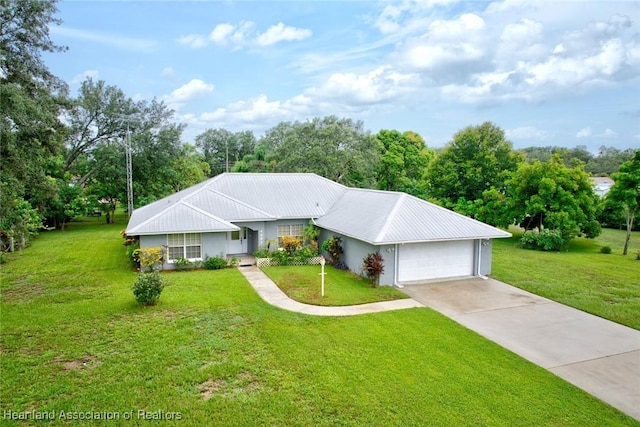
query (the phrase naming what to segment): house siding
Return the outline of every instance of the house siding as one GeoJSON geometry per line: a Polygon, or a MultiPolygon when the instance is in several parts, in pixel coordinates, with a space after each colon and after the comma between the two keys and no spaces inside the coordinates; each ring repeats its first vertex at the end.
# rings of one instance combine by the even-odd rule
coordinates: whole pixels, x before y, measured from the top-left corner
{"type": "Polygon", "coordinates": [[[491,274],[492,258],[492,246],[493,240],[488,239],[486,240],[479,240],[480,254],[480,264],[479,273],[482,277],[491,274]]]}
{"type": "Polygon", "coordinates": [[[266,246],[265,227],[265,222],[236,222],[234,224],[240,227],[246,227],[252,231],[249,234],[249,247],[248,249],[249,253],[253,253],[260,248],[266,246]]]}
{"type": "Polygon", "coordinates": [[[395,257],[396,245],[379,245],[379,251],[383,257],[384,273],[380,276],[379,285],[392,285],[396,284],[396,276],[395,267],[396,269],[395,257]]]}
{"type": "MultiPolygon", "coordinates": [[[[202,258],[204,259],[208,256],[226,256],[227,248],[226,232],[221,232],[217,233],[201,233],[201,248],[202,258]]],[[[146,235],[140,236],[140,248],[167,246],[167,234],[161,235],[146,235]]],[[[174,269],[174,264],[166,262],[163,265],[163,269],[169,270],[174,269]]]]}
{"type": "MultiPolygon", "coordinates": [[[[278,235],[277,230],[279,225],[302,225],[304,229],[309,223],[309,219],[289,219],[287,220],[279,220],[265,223],[265,241],[270,240],[277,241],[278,235]]],[[[264,245],[266,246],[266,242],[264,245]]]]}
{"type": "MultiPolygon", "coordinates": [[[[343,255],[341,257],[341,261],[353,272],[360,275],[363,275],[362,266],[364,257],[368,254],[373,252],[377,252],[378,248],[375,246],[341,234],[322,229],[318,240],[321,246],[323,241],[334,236],[342,238],[343,255]]],[[[324,257],[329,257],[328,253],[323,253],[324,257]]]]}

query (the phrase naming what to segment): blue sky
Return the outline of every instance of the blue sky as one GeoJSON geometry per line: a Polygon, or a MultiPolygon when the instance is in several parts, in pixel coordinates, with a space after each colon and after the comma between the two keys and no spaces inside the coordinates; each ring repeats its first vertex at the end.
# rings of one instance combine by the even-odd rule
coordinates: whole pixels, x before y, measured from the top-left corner
{"type": "Polygon", "coordinates": [[[44,55],[51,72],[67,81],[74,96],[86,75],[116,86],[135,99],[161,99],[176,111],[176,119],[188,125],[182,139],[188,143],[206,129],[223,127],[232,131],[253,130],[257,136],[280,122],[332,115],[361,120],[373,134],[382,129],[412,130],[421,134],[430,147],[442,147],[459,129],[491,120],[503,129],[516,148],[553,145],[572,147],[585,144],[594,154],[601,145],[622,148],[640,148],[640,1],[537,1],[523,0],[458,2],[454,0],[352,1],[86,1],[60,1],[58,17],[64,22],[50,30],[54,43],[69,46],[68,52],[44,55]]]}

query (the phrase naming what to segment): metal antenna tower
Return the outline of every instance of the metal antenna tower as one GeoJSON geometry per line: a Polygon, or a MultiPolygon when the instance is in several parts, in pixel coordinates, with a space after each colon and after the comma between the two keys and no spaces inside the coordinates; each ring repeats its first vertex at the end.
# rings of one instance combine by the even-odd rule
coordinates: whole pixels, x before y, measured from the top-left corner
{"type": "Polygon", "coordinates": [[[129,122],[127,119],[126,151],[126,163],[127,185],[127,200],[128,216],[131,217],[133,210],[133,193],[132,170],[132,156],[130,140],[130,135],[129,122]]]}

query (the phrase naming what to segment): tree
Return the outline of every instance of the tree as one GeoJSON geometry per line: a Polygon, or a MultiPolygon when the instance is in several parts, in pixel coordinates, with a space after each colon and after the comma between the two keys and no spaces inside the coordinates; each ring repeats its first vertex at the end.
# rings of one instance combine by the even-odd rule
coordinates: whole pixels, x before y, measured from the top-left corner
{"type": "Polygon", "coordinates": [[[622,150],[612,147],[601,146],[599,150],[598,156],[594,157],[586,166],[586,171],[595,176],[609,176],[618,171],[621,165],[625,162],[633,159],[635,153],[633,149],[622,150]]]}
{"type": "Polygon", "coordinates": [[[587,175],[582,165],[572,168],[566,166],[559,155],[554,155],[549,162],[543,162],[535,161],[531,164],[522,164],[507,183],[508,205],[510,216],[515,219],[515,223],[527,230],[536,228],[541,232],[544,228],[559,231],[565,243],[572,238],[582,234],[591,239],[600,235],[600,226],[597,221],[598,207],[598,197],[593,191],[587,175]]]}
{"type": "MultiPolygon", "coordinates": [[[[95,82],[89,77],[81,84],[78,97],[72,101],[72,105],[68,112],[66,119],[69,123],[69,134],[67,138],[67,151],[65,161],[65,171],[71,170],[75,162],[84,154],[88,154],[99,145],[108,141],[117,140],[123,141],[126,136],[127,128],[139,128],[133,122],[134,114],[138,113],[132,100],[126,97],[123,91],[114,86],[107,85],[105,81],[100,80],[95,82]],[[133,121],[127,124],[127,119],[133,121]]],[[[82,183],[88,177],[84,176],[81,180],[82,183]]]]}
{"type": "Polygon", "coordinates": [[[468,127],[455,134],[453,140],[449,142],[431,164],[428,170],[427,177],[428,183],[427,192],[429,197],[434,199],[449,208],[455,208],[482,198],[485,191],[495,187],[499,192],[504,192],[506,182],[511,172],[515,170],[522,159],[520,155],[512,151],[512,144],[505,139],[504,131],[490,122],[486,122],[481,125],[473,127],[468,127]]]}
{"type": "Polygon", "coordinates": [[[393,191],[402,191],[420,197],[425,197],[424,190],[425,184],[424,177],[426,169],[434,154],[433,150],[429,150],[421,137],[417,133],[408,131],[401,134],[398,130],[381,130],[376,136],[380,158],[376,172],[376,176],[379,189],[393,191]]]}
{"type": "Polygon", "coordinates": [[[118,142],[112,142],[110,141],[97,147],[92,153],[92,157],[95,164],[93,168],[92,178],[87,188],[87,192],[94,197],[101,207],[106,216],[106,222],[110,224],[113,220],[118,201],[126,199],[126,181],[125,150],[124,146],[118,142]]]}
{"type": "Polygon", "coordinates": [[[0,3],[0,199],[1,235],[12,241],[6,246],[13,250],[16,240],[19,247],[24,244],[29,236],[34,234],[38,227],[34,224],[42,219],[41,211],[56,195],[55,177],[48,175],[46,164],[48,159],[60,153],[64,136],[64,127],[59,118],[67,86],[49,71],[41,57],[42,52],[64,52],[64,47],[55,45],[49,38],[49,26],[61,23],[54,16],[57,11],[54,0],[5,0],[0,3]]]}
{"type": "Polygon", "coordinates": [[[172,186],[173,191],[176,192],[196,184],[206,179],[210,173],[210,166],[205,160],[203,155],[196,151],[196,147],[186,143],[181,149],[181,153],[177,157],[172,160],[171,169],[174,172],[172,186]]]}
{"type": "Polygon", "coordinates": [[[627,255],[629,243],[631,238],[631,233],[636,215],[640,209],[640,150],[638,150],[632,159],[622,164],[619,169],[619,172],[613,174],[612,178],[614,179],[615,183],[609,192],[606,197],[606,204],[621,207],[624,212],[626,220],[626,227],[627,233],[623,250],[623,255],[627,255]]]}
{"type": "Polygon", "coordinates": [[[267,132],[259,143],[268,150],[267,157],[278,159],[274,166],[275,172],[312,172],[329,179],[349,186],[371,188],[375,188],[375,169],[378,159],[378,153],[375,138],[363,129],[363,123],[346,118],[340,119],[333,115],[322,118],[314,118],[305,122],[284,122],[267,132]]]}
{"type": "Polygon", "coordinates": [[[251,154],[254,150],[256,142],[255,137],[251,131],[245,131],[234,133],[226,129],[221,128],[217,129],[210,129],[196,136],[196,146],[201,150],[204,155],[205,160],[209,165],[211,177],[232,169],[235,163],[241,160],[247,155],[251,154]]]}

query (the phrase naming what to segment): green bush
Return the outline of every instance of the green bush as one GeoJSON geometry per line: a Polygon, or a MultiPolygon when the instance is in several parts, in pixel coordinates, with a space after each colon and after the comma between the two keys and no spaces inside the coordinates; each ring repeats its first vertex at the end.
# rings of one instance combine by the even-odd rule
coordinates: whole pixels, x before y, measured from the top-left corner
{"type": "Polygon", "coordinates": [[[603,246],[602,248],[601,246],[600,252],[604,254],[611,254],[612,252],[612,251],[611,247],[607,246],[603,246]]]}
{"type": "Polygon", "coordinates": [[[343,250],[341,238],[336,236],[333,236],[323,242],[321,246],[321,249],[329,254],[331,258],[331,264],[338,264],[340,261],[340,257],[343,253],[343,250]]]}
{"type": "Polygon", "coordinates": [[[640,260],[640,250],[636,252],[635,258],[636,260],[640,260]]]}
{"type": "Polygon", "coordinates": [[[127,257],[131,263],[137,267],[141,266],[140,265],[139,251],[137,251],[139,248],[139,244],[135,243],[137,244],[131,244],[126,246],[126,253],[127,257]]]}
{"type": "Polygon", "coordinates": [[[159,271],[153,271],[151,272],[141,272],[133,286],[133,291],[136,301],[141,304],[147,306],[155,305],[161,294],[166,284],[164,279],[160,275],[159,271]]]}
{"type": "Polygon", "coordinates": [[[174,266],[175,264],[175,269],[180,271],[189,269],[194,267],[193,263],[187,259],[183,257],[180,257],[175,261],[174,266]]]}
{"type": "Polygon", "coordinates": [[[222,269],[227,267],[228,263],[226,259],[220,256],[215,256],[217,257],[206,257],[206,258],[203,263],[204,268],[208,270],[215,270],[222,269]]]}
{"type": "Polygon", "coordinates": [[[271,252],[270,251],[267,247],[261,247],[253,253],[253,256],[257,258],[268,258],[271,256],[271,252]]]}
{"type": "Polygon", "coordinates": [[[374,287],[378,285],[380,275],[384,273],[384,258],[380,253],[376,252],[367,254],[363,260],[363,270],[368,278],[372,280],[374,287]]]}
{"type": "Polygon", "coordinates": [[[528,232],[523,235],[520,241],[524,248],[546,251],[560,251],[564,245],[565,241],[560,231],[559,230],[543,229],[539,232],[528,232]]]}

